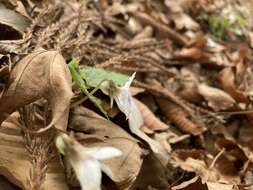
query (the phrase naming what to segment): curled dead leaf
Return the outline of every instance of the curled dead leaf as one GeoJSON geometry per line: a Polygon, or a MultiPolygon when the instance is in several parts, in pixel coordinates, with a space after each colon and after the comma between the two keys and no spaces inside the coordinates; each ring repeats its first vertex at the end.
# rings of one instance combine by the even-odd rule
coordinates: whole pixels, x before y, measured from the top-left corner
{"type": "Polygon", "coordinates": [[[202,181],[201,177],[197,176],[189,180],[184,182],[176,186],[172,187],[172,190],[206,190],[234,190],[239,188],[235,188],[235,185],[231,184],[226,184],[214,182],[206,182],[206,183],[202,181]]]}
{"type": "Polygon", "coordinates": [[[58,129],[62,130],[66,130],[67,126],[69,108],[70,100],[72,97],[71,76],[65,61],[61,54],[56,51],[52,51],[40,50],[30,54],[17,63],[13,69],[10,75],[9,79],[3,92],[0,98],[0,124],[5,120],[7,116],[23,106],[33,102],[39,99],[44,98],[49,102],[52,113],[52,120],[50,124],[45,128],[47,129],[54,125],[58,129]]]}
{"type": "Polygon", "coordinates": [[[241,146],[236,142],[232,142],[234,141],[223,138],[219,138],[216,142],[216,143],[219,147],[224,149],[224,153],[220,156],[217,159],[215,165],[218,171],[222,174],[224,179],[231,182],[240,183],[241,181],[239,177],[239,172],[244,167],[242,166],[248,162],[248,160],[252,159],[252,155],[251,151],[247,150],[246,147],[241,146]]]}
{"type": "Polygon", "coordinates": [[[139,40],[144,39],[151,38],[154,32],[154,29],[150,26],[146,26],[142,31],[135,35],[136,36],[132,39],[135,40],[139,40]]]}
{"type": "Polygon", "coordinates": [[[8,39],[12,40],[13,39],[18,39],[22,38],[22,35],[23,33],[27,28],[30,24],[30,21],[25,17],[19,14],[12,10],[5,8],[0,2],[0,27],[1,35],[0,40],[4,40],[8,39]]]}
{"type": "Polygon", "coordinates": [[[186,171],[196,173],[196,175],[201,177],[201,179],[205,182],[210,181],[215,182],[219,180],[220,178],[220,176],[218,172],[213,168],[209,168],[207,164],[204,159],[196,158],[194,158],[190,156],[185,155],[185,158],[183,158],[179,155],[177,154],[179,153],[181,154],[183,153],[179,151],[181,150],[174,152],[172,156],[173,162],[175,167],[179,167],[186,171]]]}
{"type": "Polygon", "coordinates": [[[136,103],[138,108],[139,108],[142,115],[143,116],[144,124],[147,127],[151,130],[154,131],[160,131],[165,130],[169,128],[168,125],[167,125],[158,119],[149,109],[146,105],[136,99],[135,98],[135,103],[136,103]]]}
{"type": "Polygon", "coordinates": [[[225,110],[234,106],[235,102],[235,101],[230,95],[223,91],[217,88],[211,87],[204,84],[199,84],[198,86],[198,90],[199,94],[203,96],[204,98],[208,103],[208,105],[216,111],[223,110],[225,110]]]}
{"type": "Polygon", "coordinates": [[[196,74],[191,70],[186,68],[182,68],[180,71],[180,75],[182,79],[182,86],[178,91],[179,96],[186,100],[190,102],[197,103],[201,102],[204,100],[202,96],[198,93],[197,85],[199,82],[199,80],[196,74]]]}
{"type": "Polygon", "coordinates": [[[230,67],[226,67],[228,68],[225,68],[221,71],[219,79],[220,79],[222,87],[226,93],[227,92],[231,96],[238,102],[247,102],[249,101],[247,97],[239,90],[238,89],[235,83],[235,74],[232,68],[230,67]]]}
{"type": "Polygon", "coordinates": [[[193,103],[198,103],[203,101],[203,97],[198,93],[198,91],[197,87],[194,86],[193,88],[185,88],[178,92],[180,96],[181,97],[186,100],[193,103]]]}
{"type": "Polygon", "coordinates": [[[200,28],[199,24],[195,21],[188,15],[184,13],[175,13],[171,15],[171,18],[175,24],[175,25],[178,30],[187,29],[195,31],[199,30],[200,28]]]}
{"type": "Polygon", "coordinates": [[[162,111],[168,119],[184,132],[189,133],[193,135],[198,135],[204,132],[205,130],[205,128],[203,128],[194,123],[187,118],[187,114],[178,106],[174,104],[167,100],[160,98],[161,99],[157,99],[158,103],[159,104],[162,111]]]}
{"type": "Polygon", "coordinates": [[[174,52],[173,59],[178,60],[184,60],[197,61],[201,63],[210,63],[211,61],[211,57],[212,55],[203,51],[203,49],[200,49],[195,47],[191,47],[189,48],[184,48],[178,51],[174,52]]]}
{"type": "Polygon", "coordinates": [[[223,190],[232,190],[239,189],[236,185],[230,184],[226,184],[214,182],[207,182],[208,190],[218,190],[216,189],[223,190]]]}
{"type": "Polygon", "coordinates": [[[186,181],[185,181],[182,183],[176,186],[174,186],[173,185],[172,190],[198,190],[196,189],[201,190],[208,190],[208,188],[206,184],[202,182],[201,178],[198,176],[195,177],[190,180],[186,181]]]}

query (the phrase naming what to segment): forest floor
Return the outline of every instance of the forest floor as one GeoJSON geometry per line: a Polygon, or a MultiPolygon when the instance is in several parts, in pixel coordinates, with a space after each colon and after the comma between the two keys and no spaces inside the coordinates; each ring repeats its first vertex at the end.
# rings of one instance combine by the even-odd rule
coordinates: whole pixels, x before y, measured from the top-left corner
{"type": "Polygon", "coordinates": [[[252,63],[253,37],[253,0],[247,0],[95,0],[0,0],[0,186],[0,190],[100,190],[171,190],[253,190],[253,67],[252,63]]]}

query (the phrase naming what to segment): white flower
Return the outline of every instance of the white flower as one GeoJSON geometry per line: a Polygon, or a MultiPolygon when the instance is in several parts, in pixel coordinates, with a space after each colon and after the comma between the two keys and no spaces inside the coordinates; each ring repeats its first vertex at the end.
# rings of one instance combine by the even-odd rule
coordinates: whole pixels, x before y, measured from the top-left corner
{"type": "Polygon", "coordinates": [[[112,108],[113,100],[115,100],[119,110],[125,114],[127,119],[128,119],[129,115],[130,115],[133,101],[131,94],[129,90],[131,84],[134,78],[136,73],[133,73],[131,77],[129,79],[125,84],[125,85],[121,87],[117,86],[114,82],[110,81],[106,81],[101,85],[101,89],[105,94],[110,96],[111,100],[111,106],[112,108]]]}
{"type": "Polygon", "coordinates": [[[102,174],[102,169],[106,174],[111,172],[108,167],[107,167],[98,161],[102,160],[120,156],[123,155],[121,151],[113,147],[102,147],[86,148],[79,143],[79,142],[65,134],[61,133],[56,139],[56,146],[61,153],[64,154],[75,172],[78,179],[83,190],[100,190],[102,174]]]}
{"type": "Polygon", "coordinates": [[[110,81],[106,81],[102,83],[101,90],[106,94],[110,96],[111,100],[111,107],[112,105],[112,101],[115,100],[120,111],[124,113],[126,115],[126,119],[128,119],[129,127],[131,132],[136,135],[143,140],[148,143],[153,152],[160,155],[164,163],[166,163],[167,162],[169,157],[167,152],[161,145],[161,144],[151,138],[141,131],[140,129],[144,124],[144,122],[143,117],[132,96],[129,89],[132,82],[135,76],[134,72],[131,77],[129,79],[124,86],[120,87],[115,84],[114,82],[110,81]]]}

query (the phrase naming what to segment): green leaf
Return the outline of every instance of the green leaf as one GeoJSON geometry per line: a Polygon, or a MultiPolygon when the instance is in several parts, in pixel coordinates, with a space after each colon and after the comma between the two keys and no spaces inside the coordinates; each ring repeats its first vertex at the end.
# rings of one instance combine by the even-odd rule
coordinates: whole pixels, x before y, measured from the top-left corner
{"type": "Polygon", "coordinates": [[[114,82],[116,85],[121,86],[122,86],[128,81],[129,77],[129,76],[114,72],[107,71],[103,69],[87,67],[88,68],[81,69],[80,73],[81,77],[85,80],[87,85],[91,87],[98,87],[102,82],[106,80],[110,80],[114,82]]]}
{"type": "Polygon", "coordinates": [[[81,76],[79,67],[78,62],[77,60],[73,58],[71,62],[69,64],[69,69],[71,73],[72,77],[75,82],[86,96],[87,96],[90,101],[94,103],[97,108],[108,118],[107,112],[104,109],[102,100],[92,95],[87,89],[87,87],[84,80],[83,81],[83,77],[81,76]]]}
{"type": "Polygon", "coordinates": [[[224,37],[225,28],[226,30],[229,26],[229,20],[225,17],[218,16],[212,15],[211,17],[210,15],[208,22],[212,33],[216,36],[221,39],[222,38],[224,37]]]}

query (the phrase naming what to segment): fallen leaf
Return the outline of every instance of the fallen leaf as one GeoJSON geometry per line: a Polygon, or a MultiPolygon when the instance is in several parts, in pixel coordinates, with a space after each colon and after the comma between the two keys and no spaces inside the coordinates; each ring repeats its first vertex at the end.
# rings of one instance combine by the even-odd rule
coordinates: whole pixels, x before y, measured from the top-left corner
{"type": "Polygon", "coordinates": [[[158,119],[149,109],[146,105],[136,99],[134,99],[135,103],[136,103],[138,108],[139,108],[142,115],[143,116],[144,124],[147,127],[151,130],[154,131],[161,131],[165,130],[169,128],[169,126],[158,119]]]}
{"type": "Polygon", "coordinates": [[[207,182],[208,190],[218,190],[216,189],[223,190],[235,190],[235,185],[230,184],[226,184],[211,182],[207,182]]]}
{"type": "Polygon", "coordinates": [[[175,25],[178,30],[186,29],[196,31],[200,29],[200,28],[199,24],[195,21],[189,16],[187,14],[181,13],[175,13],[171,15],[171,19],[174,21],[175,25]]]}
{"type": "Polygon", "coordinates": [[[135,38],[134,36],[133,41],[138,40],[144,39],[151,38],[154,32],[154,29],[150,26],[146,26],[142,31],[135,35],[135,38]]]}
{"type": "Polygon", "coordinates": [[[2,34],[2,35],[0,38],[1,40],[5,40],[10,39],[10,40],[14,39],[18,39],[22,38],[22,35],[25,30],[29,27],[30,23],[30,21],[25,17],[19,14],[12,10],[5,8],[1,3],[0,5],[0,30],[2,34]]]}
{"type": "Polygon", "coordinates": [[[0,177],[0,185],[2,189],[7,190],[20,190],[20,188],[19,188],[13,184],[8,181],[5,177],[1,176],[0,177]]]}
{"type": "Polygon", "coordinates": [[[227,49],[226,47],[220,44],[219,44],[212,39],[211,37],[207,37],[207,41],[206,45],[209,52],[213,52],[216,53],[226,51],[227,49]]]}
{"type": "Polygon", "coordinates": [[[175,167],[179,167],[186,171],[196,173],[196,175],[201,177],[201,179],[205,182],[210,181],[215,182],[219,180],[220,176],[218,172],[214,169],[208,168],[204,160],[196,159],[189,157],[184,160],[182,160],[176,156],[174,155],[172,155],[173,158],[175,163],[175,167]]]}
{"type": "Polygon", "coordinates": [[[190,102],[197,103],[201,102],[204,100],[202,96],[198,93],[197,85],[199,82],[199,80],[196,73],[194,73],[191,69],[183,68],[180,71],[180,75],[182,79],[182,83],[181,86],[182,86],[178,91],[179,96],[186,100],[190,102]]]}
{"type": "Polygon", "coordinates": [[[184,182],[177,186],[172,187],[172,190],[206,190],[235,190],[234,185],[230,184],[225,184],[214,182],[205,182],[207,183],[202,182],[201,177],[197,176],[189,180],[184,182]]]}
{"type": "Polygon", "coordinates": [[[173,185],[172,190],[209,190],[206,184],[202,182],[200,177],[197,176],[191,179],[192,180],[185,181],[180,184],[176,186],[174,186],[173,185]]]}
{"type": "Polygon", "coordinates": [[[166,149],[157,141],[151,138],[143,132],[141,130],[141,126],[143,126],[144,122],[143,118],[139,109],[133,100],[132,105],[132,106],[128,121],[130,130],[132,133],[136,135],[143,140],[149,145],[151,149],[156,155],[160,160],[162,164],[167,165],[167,163],[169,159],[169,155],[166,149]]]}
{"type": "Polygon", "coordinates": [[[230,67],[226,67],[228,68],[225,68],[221,71],[219,79],[220,79],[222,87],[226,93],[227,92],[231,96],[238,102],[247,102],[249,101],[247,97],[238,89],[235,83],[235,74],[232,68],[230,67]]]}
{"type": "Polygon", "coordinates": [[[211,87],[204,84],[199,84],[198,86],[198,90],[199,94],[203,96],[206,101],[208,102],[208,106],[209,106],[215,110],[215,111],[224,110],[231,108],[236,103],[235,101],[230,95],[223,91],[217,88],[211,87]]]}
{"type": "Polygon", "coordinates": [[[16,12],[20,13],[22,15],[28,19],[31,20],[31,18],[27,12],[25,5],[24,6],[23,2],[19,1],[16,1],[16,9],[15,7],[16,12]]]}
{"type": "Polygon", "coordinates": [[[181,130],[184,132],[194,135],[199,135],[203,133],[206,129],[205,128],[200,126],[197,124],[196,124],[186,117],[188,117],[188,115],[180,107],[173,103],[165,99],[159,98],[157,101],[160,107],[160,108],[167,118],[181,130]]]}
{"type": "Polygon", "coordinates": [[[210,63],[212,55],[208,53],[207,53],[203,51],[205,50],[194,47],[189,47],[191,48],[184,48],[180,50],[174,52],[172,56],[174,60],[185,60],[196,61],[202,63],[210,63]]]}
{"type": "Polygon", "coordinates": [[[109,176],[117,185],[120,189],[126,189],[131,186],[133,182],[138,174],[141,167],[142,161],[141,154],[142,156],[142,151],[138,145],[136,140],[126,132],[118,126],[111,122],[105,119],[99,115],[88,109],[83,107],[74,109],[70,117],[69,127],[76,131],[80,131],[76,135],[77,140],[81,142],[84,145],[89,147],[98,146],[112,146],[122,151],[123,155],[119,158],[116,158],[111,160],[103,161],[110,169],[113,175],[109,176]]]}
{"type": "Polygon", "coordinates": [[[128,4],[127,5],[123,5],[119,2],[115,2],[111,5],[113,6],[108,7],[106,11],[105,10],[105,14],[110,15],[125,14],[129,12],[134,12],[141,8],[141,4],[137,2],[128,4]]]}
{"type": "Polygon", "coordinates": [[[56,51],[52,51],[40,50],[30,54],[17,63],[13,69],[10,75],[9,79],[3,92],[0,98],[0,124],[5,120],[7,116],[23,106],[33,102],[39,99],[44,98],[48,101],[52,110],[52,121],[46,128],[40,130],[44,130],[54,126],[58,129],[62,130],[66,130],[67,126],[69,105],[72,97],[71,76],[65,61],[63,57],[56,51]]]}
{"type": "Polygon", "coordinates": [[[131,18],[128,20],[128,27],[133,34],[135,34],[141,32],[143,28],[142,26],[138,21],[138,20],[133,17],[129,17],[131,18]]]}
{"type": "Polygon", "coordinates": [[[167,167],[164,167],[156,157],[155,155],[151,153],[146,156],[145,156],[142,167],[131,189],[152,189],[167,190],[168,186],[169,186],[166,174],[167,174],[167,167]]]}
{"type": "Polygon", "coordinates": [[[249,32],[248,34],[248,38],[250,43],[250,47],[253,48],[253,32],[249,32]]]}
{"type": "Polygon", "coordinates": [[[186,29],[195,31],[200,29],[200,28],[199,24],[195,21],[187,14],[186,14],[185,10],[187,10],[191,9],[193,2],[194,1],[183,1],[185,0],[175,1],[165,0],[165,4],[169,9],[171,12],[170,16],[173,21],[174,22],[177,29],[179,30],[186,29]]]}

